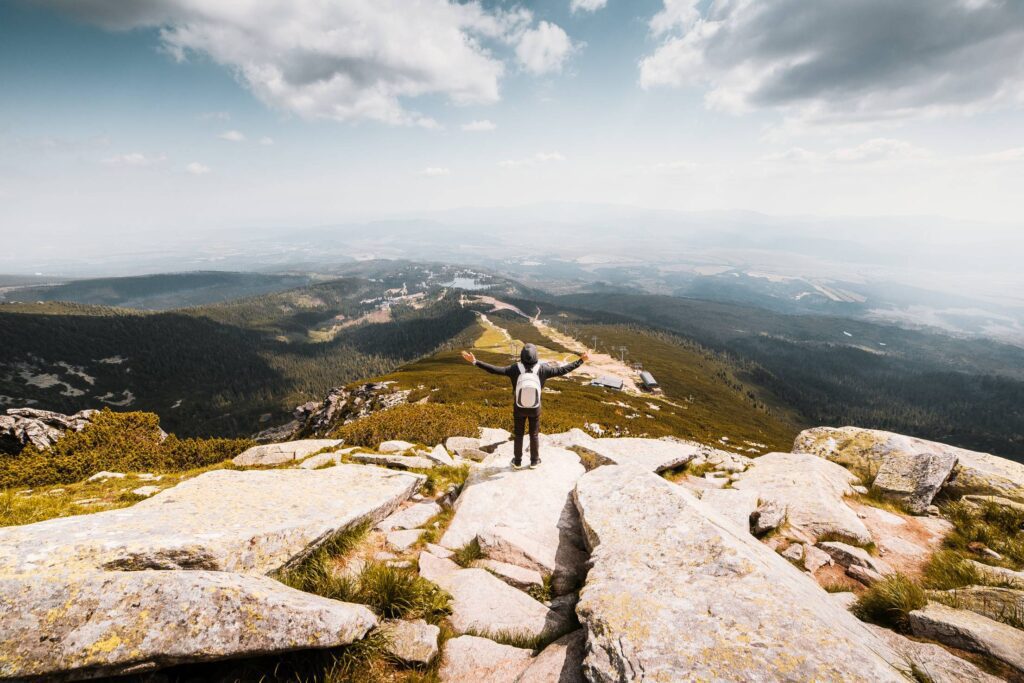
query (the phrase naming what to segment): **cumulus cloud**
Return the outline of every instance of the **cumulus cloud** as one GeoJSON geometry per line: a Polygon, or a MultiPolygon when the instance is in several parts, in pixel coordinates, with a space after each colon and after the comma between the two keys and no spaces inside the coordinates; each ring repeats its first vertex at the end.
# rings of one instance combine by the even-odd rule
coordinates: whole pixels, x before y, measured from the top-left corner
{"type": "Polygon", "coordinates": [[[522,159],[509,159],[499,162],[499,166],[506,168],[511,168],[527,166],[531,166],[553,162],[560,162],[565,161],[565,157],[559,152],[538,152],[531,157],[522,159]]]}
{"type": "Polygon", "coordinates": [[[272,146],[274,143],[274,139],[268,136],[260,137],[259,144],[265,146],[272,146]]]}
{"type": "Polygon", "coordinates": [[[561,27],[546,21],[541,21],[536,28],[529,29],[523,32],[515,51],[520,65],[527,71],[536,75],[561,72],[565,62],[576,48],[567,34],[561,27]]]}
{"type": "Polygon", "coordinates": [[[497,126],[489,120],[475,120],[462,125],[462,130],[470,132],[489,132],[495,130],[497,126]]]}
{"type": "Polygon", "coordinates": [[[608,0],[571,0],[570,8],[573,13],[579,11],[594,12],[605,7],[608,0]]]}
{"type": "Polygon", "coordinates": [[[103,163],[110,165],[120,166],[146,167],[161,163],[166,160],[166,155],[150,156],[136,152],[117,155],[103,159],[103,163]]]}
{"type": "Polygon", "coordinates": [[[445,167],[427,167],[420,171],[418,174],[429,177],[441,177],[450,175],[450,170],[445,167]]]}
{"type": "Polygon", "coordinates": [[[210,173],[211,171],[210,167],[198,162],[192,162],[186,165],[185,170],[192,175],[204,175],[210,173]]]}
{"type": "Polygon", "coordinates": [[[544,21],[536,25],[533,13],[522,7],[487,7],[479,0],[424,0],[413,3],[403,0],[226,0],[211,2],[186,0],[38,0],[110,30],[157,29],[163,49],[180,61],[197,54],[229,69],[243,85],[267,105],[310,119],[373,120],[391,124],[437,126],[435,121],[407,108],[408,100],[422,96],[441,96],[456,104],[493,103],[499,99],[499,83],[505,71],[505,60],[512,52],[529,72],[546,73],[559,70],[572,45],[562,28],[544,21]]]}
{"type": "Polygon", "coordinates": [[[1024,4],[1013,0],[860,0],[733,0],[713,3],[702,11],[700,0],[664,0],[663,9],[650,20],[650,30],[661,44],[640,62],[640,84],[646,88],[661,86],[697,86],[706,88],[705,102],[710,108],[734,112],[776,107],[794,119],[819,123],[875,122],[914,116],[972,112],[999,104],[1024,104],[1024,4]]]}
{"type": "Polygon", "coordinates": [[[218,136],[220,139],[232,142],[243,142],[246,140],[246,136],[239,131],[235,130],[229,130],[222,133],[218,136]]]}

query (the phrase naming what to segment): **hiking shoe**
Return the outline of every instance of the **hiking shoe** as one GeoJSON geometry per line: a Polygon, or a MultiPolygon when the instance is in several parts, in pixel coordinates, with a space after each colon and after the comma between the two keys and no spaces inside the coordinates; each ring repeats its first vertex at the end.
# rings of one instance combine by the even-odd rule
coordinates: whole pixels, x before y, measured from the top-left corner
{"type": "Polygon", "coordinates": [[[518,469],[523,469],[523,465],[521,461],[517,460],[513,460],[511,464],[513,469],[519,470],[518,469]]]}
{"type": "Polygon", "coordinates": [[[541,460],[539,458],[535,460],[531,460],[531,462],[529,466],[529,469],[535,469],[541,464],[541,460]]]}

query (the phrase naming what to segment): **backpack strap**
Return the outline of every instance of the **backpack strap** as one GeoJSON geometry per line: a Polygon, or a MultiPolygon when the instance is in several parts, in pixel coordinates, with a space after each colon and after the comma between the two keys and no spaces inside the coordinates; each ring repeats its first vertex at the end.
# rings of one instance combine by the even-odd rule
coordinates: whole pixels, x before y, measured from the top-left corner
{"type": "Polygon", "coordinates": [[[520,373],[521,374],[525,374],[526,370],[524,364],[521,362],[517,362],[517,366],[520,373]]]}

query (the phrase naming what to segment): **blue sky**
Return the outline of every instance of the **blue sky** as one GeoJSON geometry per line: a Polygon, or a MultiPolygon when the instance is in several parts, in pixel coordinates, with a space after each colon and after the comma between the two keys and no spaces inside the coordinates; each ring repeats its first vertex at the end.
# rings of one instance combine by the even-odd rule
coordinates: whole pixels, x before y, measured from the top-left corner
{"type": "Polygon", "coordinates": [[[686,210],[751,210],[783,215],[933,215],[1019,226],[1024,160],[1024,7],[1011,0],[820,0],[627,0],[554,0],[524,4],[383,0],[270,0],[137,0],[43,0],[0,3],[0,235],[49,234],[62,239],[116,239],[172,231],[193,235],[225,227],[314,225],[393,213],[470,206],[506,206],[544,202],[607,202],[686,210]]]}

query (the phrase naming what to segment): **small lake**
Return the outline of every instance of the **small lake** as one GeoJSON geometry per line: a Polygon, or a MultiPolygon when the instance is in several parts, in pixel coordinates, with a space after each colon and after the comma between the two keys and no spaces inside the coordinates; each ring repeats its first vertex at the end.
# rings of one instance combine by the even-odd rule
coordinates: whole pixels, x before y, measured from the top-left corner
{"type": "Polygon", "coordinates": [[[451,282],[443,283],[442,286],[467,290],[480,290],[489,288],[491,285],[478,282],[475,278],[456,277],[451,282]]]}

